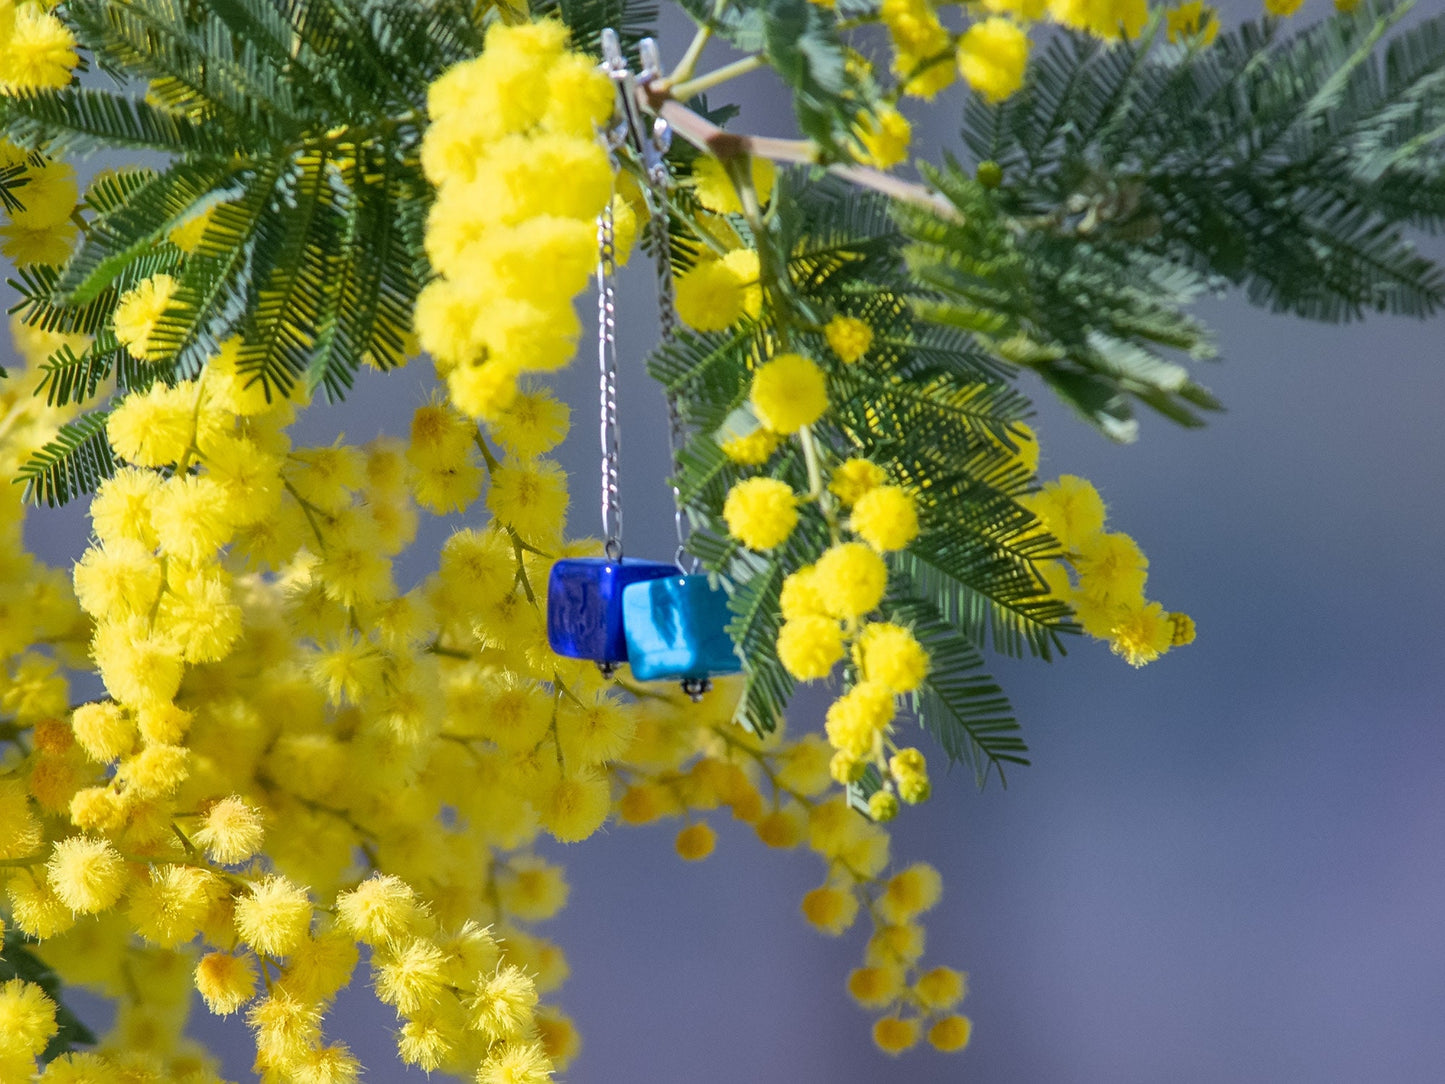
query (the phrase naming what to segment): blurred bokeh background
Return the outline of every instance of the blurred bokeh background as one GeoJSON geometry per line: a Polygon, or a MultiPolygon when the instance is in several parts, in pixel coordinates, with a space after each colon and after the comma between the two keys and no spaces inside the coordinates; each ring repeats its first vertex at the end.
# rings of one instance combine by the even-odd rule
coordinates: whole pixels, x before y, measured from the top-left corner
{"type": "MultiPolygon", "coordinates": [[[[1199,432],[1147,417],[1136,445],[1113,446],[1058,407],[1036,383],[1043,478],[1077,472],[1097,483],[1115,527],[1133,534],[1151,558],[1149,596],[1198,620],[1199,641],[1135,672],[1097,643],[1078,640],[1060,662],[996,660],[994,668],[1022,719],[1034,762],[979,792],[967,770],[936,778],[934,798],[895,821],[895,859],[932,861],[945,875],[945,898],[928,922],[928,961],[967,970],[975,1039],[961,1056],[919,1049],[892,1060],[871,1045],[872,1016],[849,1001],[843,981],[861,957],[864,930],[830,940],[805,924],[797,903],[823,876],[811,854],[767,851],[747,827],[718,816],[718,852],[694,866],[672,854],[673,825],[612,829],[580,846],[551,848],[569,867],[572,903],[540,931],[564,944],[573,972],[559,999],[583,1032],[583,1054],[567,1078],[579,1084],[1006,1081],[1060,1084],[1434,1082],[1445,1079],[1445,589],[1439,554],[1445,531],[1445,323],[1375,317],[1358,326],[1326,327],[1260,312],[1229,296],[1199,307],[1218,334],[1221,358],[1197,374],[1230,408],[1199,432]]],[[[629,553],[663,558],[672,548],[663,401],[641,368],[657,332],[650,276],[636,265],[623,276],[623,483],[629,553]]],[[[431,384],[425,363],[365,381],[348,407],[311,410],[303,441],[399,432],[431,384]]],[[[586,350],[557,386],[576,408],[563,458],[573,474],[572,534],[596,534],[594,378],[586,350]]],[[[340,1002],[327,1028],[352,1044],[375,1082],[422,1079],[395,1066],[391,1015],[360,982],[340,1002]]],[[[741,84],[743,130],[790,135],[787,101],[760,77],[741,84]]],[[[229,1075],[249,1081],[250,1039],[238,1021],[212,1021],[198,1008],[197,1029],[226,1054],[229,1075]]],[[[82,521],[70,511],[34,513],[31,541],[55,557],[77,549],[82,521]]],[[[936,102],[914,148],[926,158],[959,145],[959,97],[936,102]]],[[[794,729],[821,727],[822,702],[802,696],[790,716],[794,729]]],[[[688,32],[674,20],[663,25],[664,58],[680,53],[688,32]]],[[[1223,4],[1226,21],[1258,13],[1257,0],[1223,4]]],[[[1309,0],[1303,17],[1328,15],[1328,0],[1309,0]]],[[[1424,248],[1445,260],[1445,245],[1427,238],[1424,248]]]]}

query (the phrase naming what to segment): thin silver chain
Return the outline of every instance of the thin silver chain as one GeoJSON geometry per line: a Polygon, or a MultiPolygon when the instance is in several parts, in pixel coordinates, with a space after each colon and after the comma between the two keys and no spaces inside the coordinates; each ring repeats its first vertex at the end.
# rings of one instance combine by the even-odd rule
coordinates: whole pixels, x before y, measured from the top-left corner
{"type": "Polygon", "coordinates": [[[619,435],[617,415],[617,368],[614,224],[611,201],[599,216],[597,231],[599,257],[597,266],[598,302],[598,340],[601,468],[601,514],[606,556],[613,560],[620,560],[623,554],[622,539],[622,518],[619,493],[619,435]]]}
{"type": "MultiPolygon", "coordinates": [[[[665,165],[648,172],[652,190],[648,194],[651,233],[655,256],[661,345],[666,346],[676,337],[678,327],[670,251],[670,236],[668,214],[665,198],[669,181],[665,165]]],[[[672,471],[675,479],[681,472],[681,452],[686,443],[687,433],[676,395],[668,391],[666,398],[672,471]]],[[[674,483],[672,490],[674,501],[674,523],[677,542],[675,561],[679,566],[690,565],[690,571],[697,571],[696,557],[689,558],[686,549],[690,528],[681,499],[679,487],[674,483]]]]}

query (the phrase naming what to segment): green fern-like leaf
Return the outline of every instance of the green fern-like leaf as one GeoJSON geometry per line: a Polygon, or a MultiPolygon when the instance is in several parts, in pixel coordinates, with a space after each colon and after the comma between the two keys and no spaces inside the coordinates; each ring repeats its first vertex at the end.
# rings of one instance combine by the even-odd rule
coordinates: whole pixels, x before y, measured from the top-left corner
{"type": "Polygon", "coordinates": [[[106,435],[106,426],[109,410],[99,409],[82,415],[61,427],[56,436],[19,468],[16,480],[25,482],[24,499],[57,506],[94,491],[102,481],[115,474],[116,462],[106,435]]]}

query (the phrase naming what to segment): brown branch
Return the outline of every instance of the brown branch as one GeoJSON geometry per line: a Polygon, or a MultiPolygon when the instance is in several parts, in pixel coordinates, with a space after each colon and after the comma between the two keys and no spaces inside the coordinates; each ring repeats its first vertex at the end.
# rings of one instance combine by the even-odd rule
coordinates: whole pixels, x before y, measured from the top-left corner
{"type": "MultiPolygon", "coordinates": [[[[727,132],[670,96],[665,87],[638,86],[639,105],[667,122],[673,131],[701,150],[723,160],[745,154],[784,163],[821,165],[818,145],[809,140],[791,140],[727,132]]],[[[871,167],[836,163],[823,167],[829,172],[853,184],[920,207],[946,218],[960,219],[959,211],[941,195],[923,186],[871,167]]]]}

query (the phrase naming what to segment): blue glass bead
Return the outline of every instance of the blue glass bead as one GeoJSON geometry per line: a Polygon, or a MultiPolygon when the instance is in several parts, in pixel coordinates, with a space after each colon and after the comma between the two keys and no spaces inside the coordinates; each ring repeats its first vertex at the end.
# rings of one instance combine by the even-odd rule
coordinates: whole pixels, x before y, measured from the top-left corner
{"type": "Polygon", "coordinates": [[[706,575],[673,575],[630,585],[623,592],[623,617],[629,662],[634,678],[643,681],[666,679],[703,679],[710,675],[740,672],[741,662],[726,629],[731,617],[724,592],[711,586],[706,575]]]}
{"type": "Polygon", "coordinates": [[[676,576],[680,571],[675,565],[637,559],[577,558],[557,560],[550,570],[547,598],[547,628],[550,647],[559,655],[596,661],[601,665],[628,661],[627,643],[623,628],[622,595],[627,585],[662,577],[676,576]]]}

